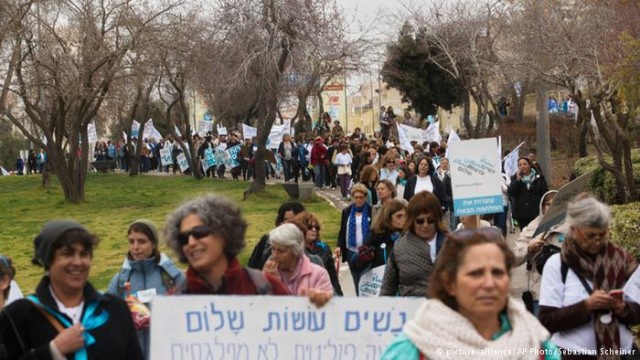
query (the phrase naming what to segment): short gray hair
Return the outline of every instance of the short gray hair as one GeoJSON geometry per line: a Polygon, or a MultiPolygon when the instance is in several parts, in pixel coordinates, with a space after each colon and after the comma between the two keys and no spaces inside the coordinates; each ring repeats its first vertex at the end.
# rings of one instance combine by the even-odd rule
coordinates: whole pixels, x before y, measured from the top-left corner
{"type": "Polygon", "coordinates": [[[178,237],[182,220],[189,214],[195,214],[202,220],[204,224],[210,228],[213,234],[221,237],[225,241],[224,252],[229,260],[239,254],[245,246],[245,235],[247,224],[243,217],[239,208],[233,201],[223,196],[213,194],[209,194],[189,201],[181,206],[166,218],[165,237],[167,246],[174,250],[182,263],[187,263],[187,259],[178,242],[178,237]]]}
{"type": "Polygon", "coordinates": [[[290,248],[297,257],[303,256],[304,250],[304,237],[302,231],[295,225],[291,223],[285,223],[272,230],[269,234],[269,244],[274,246],[274,244],[290,248]]]}
{"type": "Polygon", "coordinates": [[[581,226],[603,228],[607,228],[609,224],[611,216],[610,210],[608,206],[586,193],[582,193],[569,203],[567,209],[567,213],[565,221],[569,226],[581,226]]]}

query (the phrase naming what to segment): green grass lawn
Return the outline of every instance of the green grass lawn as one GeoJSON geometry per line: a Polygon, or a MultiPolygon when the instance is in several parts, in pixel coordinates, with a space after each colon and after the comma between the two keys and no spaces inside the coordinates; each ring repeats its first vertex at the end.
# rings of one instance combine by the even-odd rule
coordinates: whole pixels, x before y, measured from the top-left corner
{"type": "MultiPolygon", "coordinates": [[[[141,176],[133,178],[122,174],[91,174],[87,177],[85,203],[73,204],[64,201],[63,193],[56,178],[52,177],[51,188],[42,188],[40,176],[23,176],[0,177],[0,254],[12,256],[17,270],[16,279],[26,293],[33,291],[43,273],[43,269],[30,264],[33,253],[33,240],[46,221],[64,218],[77,220],[99,236],[101,242],[95,251],[90,281],[99,289],[104,289],[114,274],[119,270],[127,250],[126,232],[129,224],[140,217],[154,221],[162,234],[166,216],[184,201],[209,192],[223,194],[237,201],[249,225],[246,238],[247,246],[240,256],[241,263],[246,263],[254,245],[262,235],[273,228],[278,207],[289,198],[280,185],[268,187],[268,192],[249,197],[246,201],[242,200],[243,191],[250,185],[247,181],[199,180],[184,176],[141,176]]],[[[334,248],[340,223],[340,212],[326,202],[317,199],[304,204],[307,209],[317,215],[322,223],[322,238],[334,248]]],[[[162,250],[176,260],[174,253],[163,245],[162,250]]]]}

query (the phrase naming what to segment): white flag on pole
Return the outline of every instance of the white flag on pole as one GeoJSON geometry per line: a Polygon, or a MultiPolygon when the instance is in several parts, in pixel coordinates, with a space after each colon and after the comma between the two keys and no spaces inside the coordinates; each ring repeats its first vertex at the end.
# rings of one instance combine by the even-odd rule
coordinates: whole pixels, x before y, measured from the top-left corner
{"type": "Polygon", "coordinates": [[[405,129],[398,124],[396,122],[399,137],[400,147],[404,150],[408,152],[409,154],[413,154],[414,153],[414,149],[405,131],[405,129]]]}
{"type": "Polygon", "coordinates": [[[88,138],[88,142],[91,143],[96,143],[98,139],[97,136],[97,134],[95,122],[90,122],[92,123],[89,123],[87,128],[88,138]]]}
{"type": "Polygon", "coordinates": [[[257,128],[244,124],[242,124],[243,135],[243,139],[252,139],[253,137],[257,137],[257,128]]]}
{"type": "Polygon", "coordinates": [[[518,166],[519,150],[526,142],[522,142],[514,149],[504,158],[504,170],[505,174],[509,177],[513,176],[517,172],[518,166]]]}

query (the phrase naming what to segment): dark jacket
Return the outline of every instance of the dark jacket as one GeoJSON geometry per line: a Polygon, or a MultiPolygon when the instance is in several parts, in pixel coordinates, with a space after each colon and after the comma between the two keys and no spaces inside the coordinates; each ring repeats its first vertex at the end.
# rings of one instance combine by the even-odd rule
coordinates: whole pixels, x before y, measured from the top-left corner
{"type": "MultiPolygon", "coordinates": [[[[348,262],[347,254],[349,253],[347,243],[347,233],[346,235],[348,219],[351,213],[351,210],[354,205],[352,204],[342,210],[341,220],[341,224],[338,236],[338,241],[337,245],[340,247],[342,255],[342,262],[348,262]]],[[[365,205],[368,209],[369,217],[372,217],[372,209],[369,204],[365,203],[365,205]]]]}
{"type": "Polygon", "coordinates": [[[541,198],[548,190],[546,179],[538,174],[528,189],[524,182],[517,180],[516,174],[511,177],[511,182],[508,188],[508,193],[513,202],[512,207],[513,218],[518,219],[533,219],[539,215],[539,206],[541,198]]]}
{"type": "Polygon", "coordinates": [[[312,248],[306,247],[306,251],[310,254],[320,257],[322,259],[324,268],[326,269],[329,275],[332,285],[334,289],[334,294],[338,296],[344,296],[339,282],[338,276],[335,265],[334,259],[332,254],[331,249],[327,244],[321,241],[317,240],[313,244],[312,248]]]}
{"type": "Polygon", "coordinates": [[[392,239],[392,234],[386,231],[382,233],[376,233],[372,230],[364,241],[364,245],[373,248],[374,252],[374,257],[370,263],[371,267],[377,267],[386,263],[390,256],[393,250],[394,244],[395,243],[392,239]],[[381,247],[382,243],[387,246],[383,249],[381,247]]]}
{"type": "MultiPolygon", "coordinates": [[[[438,177],[434,172],[429,175],[434,188],[433,193],[439,200],[444,212],[447,209],[451,208],[451,197],[447,195],[446,189],[451,187],[450,180],[449,176],[444,178],[444,184],[438,177]]],[[[406,201],[410,201],[414,194],[418,176],[417,175],[408,179],[405,187],[403,197],[406,201]]]]}
{"type": "MultiPolygon", "coordinates": [[[[400,296],[427,297],[428,281],[435,263],[434,259],[430,260],[430,245],[425,241],[418,238],[411,233],[407,233],[398,240],[395,244],[386,266],[380,292],[380,296],[400,296]]],[[[438,232],[436,238],[436,254],[439,253],[446,238],[446,234],[438,232]]]]}
{"type": "MultiPolygon", "coordinates": [[[[109,314],[108,321],[101,326],[89,331],[97,342],[87,348],[88,359],[144,359],[141,351],[129,309],[124,300],[112,295],[103,295],[97,292],[90,283],[86,283],[84,290],[85,312],[87,304],[94,299],[99,302],[97,313],[105,311],[109,314]]],[[[21,299],[9,305],[0,315],[0,330],[5,341],[10,359],[52,359],[49,348],[49,342],[57,336],[58,332],[32,301],[25,299],[21,299]]],[[[36,295],[42,304],[58,312],[56,303],[49,291],[49,277],[44,276],[36,289],[36,295]]],[[[72,321],[66,315],[60,314],[70,322],[72,321]]],[[[74,359],[74,355],[70,354],[66,359],[74,359]]]]}

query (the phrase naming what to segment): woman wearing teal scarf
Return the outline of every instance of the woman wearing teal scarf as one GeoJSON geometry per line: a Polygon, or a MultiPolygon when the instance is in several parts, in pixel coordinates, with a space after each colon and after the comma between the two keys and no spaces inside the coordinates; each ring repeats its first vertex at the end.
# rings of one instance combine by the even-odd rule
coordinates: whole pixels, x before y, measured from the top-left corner
{"type": "Polygon", "coordinates": [[[0,315],[0,334],[5,342],[9,359],[27,358],[36,359],[68,359],[83,360],[103,358],[118,359],[143,359],[131,317],[126,303],[118,297],[100,294],[88,281],[94,247],[97,243],[97,238],[77,222],[69,220],[58,220],[47,223],[34,241],[36,251],[33,259],[33,263],[44,267],[46,271],[34,294],[10,304],[0,315]]]}
{"type": "Polygon", "coordinates": [[[545,178],[536,172],[530,159],[521,156],[518,161],[518,172],[512,176],[508,189],[508,193],[512,202],[512,206],[513,218],[516,219],[521,230],[539,215],[539,206],[542,196],[548,191],[548,187],[545,178]]]}

